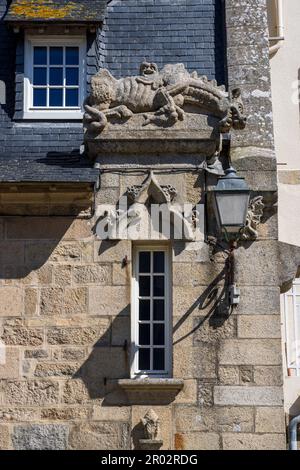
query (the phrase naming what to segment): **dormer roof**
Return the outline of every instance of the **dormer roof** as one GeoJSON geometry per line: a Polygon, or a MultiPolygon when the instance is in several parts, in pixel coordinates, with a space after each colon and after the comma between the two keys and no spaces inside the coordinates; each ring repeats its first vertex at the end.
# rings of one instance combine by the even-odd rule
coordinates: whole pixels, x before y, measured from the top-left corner
{"type": "Polygon", "coordinates": [[[103,22],[105,16],[107,0],[13,0],[8,10],[5,21],[17,24],[24,23],[71,23],[82,24],[86,23],[91,24],[99,23],[103,22]]]}

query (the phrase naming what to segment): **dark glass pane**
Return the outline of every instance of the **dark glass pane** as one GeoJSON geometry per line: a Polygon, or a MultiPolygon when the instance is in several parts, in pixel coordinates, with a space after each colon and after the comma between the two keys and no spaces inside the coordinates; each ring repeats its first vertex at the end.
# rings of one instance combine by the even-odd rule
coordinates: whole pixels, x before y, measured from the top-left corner
{"type": "Polygon", "coordinates": [[[165,349],[161,348],[162,349],[154,349],[153,352],[153,370],[157,370],[156,371],[165,369],[165,349]]]}
{"type": "Polygon", "coordinates": [[[47,105],[47,90],[45,89],[34,89],[33,96],[33,106],[38,107],[43,107],[47,105]]]}
{"type": "Polygon", "coordinates": [[[67,47],[66,50],[66,65],[79,65],[79,48],[77,47],[67,47]]]}
{"type": "Polygon", "coordinates": [[[63,90],[61,89],[50,89],[50,95],[49,102],[50,106],[58,107],[62,107],[63,105],[63,90]]]}
{"type": "Polygon", "coordinates": [[[58,68],[51,67],[50,70],[49,80],[49,84],[53,86],[54,85],[63,85],[63,68],[58,68]]]}
{"type": "Polygon", "coordinates": [[[139,295],[142,297],[149,297],[150,295],[150,276],[140,276],[139,279],[139,295]]]}
{"type": "Polygon", "coordinates": [[[139,355],[139,370],[150,370],[150,349],[142,348],[140,348],[138,353],[139,355]]]}
{"type": "Polygon", "coordinates": [[[164,266],[165,260],[165,253],[163,252],[154,252],[154,272],[157,273],[164,273],[165,269],[165,264],[164,266]]]}
{"type": "Polygon", "coordinates": [[[34,69],[33,80],[33,84],[36,85],[47,85],[47,70],[46,68],[36,67],[34,69]]]}
{"type": "Polygon", "coordinates": [[[154,276],[153,279],[153,295],[159,297],[163,297],[164,295],[164,277],[162,276],[154,276]]]}
{"type": "Polygon", "coordinates": [[[165,301],[163,300],[154,300],[153,303],[153,319],[156,321],[163,321],[165,318],[165,311],[164,313],[165,307],[165,301]]]}
{"type": "Polygon", "coordinates": [[[66,92],[66,106],[68,106],[73,107],[78,106],[79,97],[78,96],[78,89],[67,89],[66,92]]]}
{"type": "Polygon", "coordinates": [[[50,65],[62,65],[63,63],[63,47],[50,47],[50,65]]]}
{"type": "Polygon", "coordinates": [[[150,324],[140,324],[139,327],[139,345],[150,345],[150,324]]]}
{"type": "Polygon", "coordinates": [[[150,300],[139,300],[139,320],[144,321],[150,320],[150,300]]]}
{"type": "Polygon", "coordinates": [[[139,255],[139,272],[142,273],[150,273],[151,269],[150,267],[151,265],[151,253],[149,252],[140,252],[139,255]]]}
{"type": "Polygon", "coordinates": [[[164,336],[165,332],[165,328],[164,324],[154,324],[153,327],[153,344],[156,345],[164,345],[165,343],[165,338],[164,336]]]}
{"type": "Polygon", "coordinates": [[[45,47],[34,47],[34,65],[47,65],[47,48],[45,47]]]}
{"type": "Polygon", "coordinates": [[[78,85],[79,83],[79,69],[77,68],[66,68],[66,85],[78,85]]]}

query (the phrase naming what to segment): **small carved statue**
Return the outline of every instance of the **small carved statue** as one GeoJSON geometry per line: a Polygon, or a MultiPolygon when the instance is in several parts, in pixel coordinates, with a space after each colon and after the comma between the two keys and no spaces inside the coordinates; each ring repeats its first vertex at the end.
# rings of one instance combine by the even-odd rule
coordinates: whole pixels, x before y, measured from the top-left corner
{"type": "Polygon", "coordinates": [[[152,440],[159,440],[160,438],[160,421],[158,417],[155,412],[151,409],[147,412],[147,413],[144,418],[141,419],[142,423],[144,427],[146,439],[152,440]]]}
{"type": "Polygon", "coordinates": [[[263,202],[263,196],[258,196],[250,201],[249,209],[247,215],[245,228],[242,231],[242,239],[247,240],[253,240],[257,239],[258,235],[258,226],[260,225],[263,214],[264,208],[265,206],[263,202]]]}

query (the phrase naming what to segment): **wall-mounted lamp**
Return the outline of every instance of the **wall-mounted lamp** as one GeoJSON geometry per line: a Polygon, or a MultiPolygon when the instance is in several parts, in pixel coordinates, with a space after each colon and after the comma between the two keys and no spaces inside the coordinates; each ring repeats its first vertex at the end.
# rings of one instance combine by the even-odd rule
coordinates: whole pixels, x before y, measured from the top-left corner
{"type": "Polygon", "coordinates": [[[235,168],[229,167],[225,172],[225,176],[219,178],[217,185],[212,192],[213,194],[214,208],[216,217],[219,227],[225,235],[227,239],[236,239],[241,229],[245,227],[250,197],[250,190],[244,178],[237,176],[235,168]]]}
{"type": "Polygon", "coordinates": [[[241,230],[245,228],[250,198],[250,190],[244,178],[238,176],[234,168],[230,167],[225,172],[225,176],[221,177],[213,191],[213,201],[215,214],[219,227],[224,234],[227,241],[230,241],[230,247],[228,263],[229,276],[228,285],[228,299],[231,306],[239,304],[240,298],[240,291],[235,284],[234,273],[234,253],[241,230]]]}

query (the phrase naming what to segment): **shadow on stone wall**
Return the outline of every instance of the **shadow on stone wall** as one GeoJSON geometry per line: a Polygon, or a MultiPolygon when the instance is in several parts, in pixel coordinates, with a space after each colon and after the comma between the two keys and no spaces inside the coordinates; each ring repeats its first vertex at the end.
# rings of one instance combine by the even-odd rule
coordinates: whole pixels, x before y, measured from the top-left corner
{"type": "Polygon", "coordinates": [[[173,336],[183,324],[193,314],[196,309],[199,310],[199,316],[201,316],[201,312],[205,311],[206,312],[205,316],[202,316],[200,321],[193,327],[193,329],[186,334],[175,341],[172,345],[175,345],[183,341],[202,327],[207,320],[209,321],[209,326],[214,329],[222,327],[231,314],[231,309],[228,303],[227,289],[228,279],[227,267],[225,266],[221,272],[190,307],[173,328],[173,336]]]}
{"type": "Polygon", "coordinates": [[[125,395],[118,387],[117,380],[130,377],[130,358],[129,333],[130,329],[129,304],[112,320],[109,327],[99,339],[94,344],[90,354],[77,372],[74,374],[73,379],[78,379],[82,380],[88,392],[89,398],[94,399],[103,399],[102,405],[105,406],[127,404],[127,400],[125,395]],[[122,324],[122,330],[119,329],[122,324]]]}
{"type": "MultiPolygon", "coordinates": [[[[15,217],[4,217],[6,226],[5,230],[6,234],[6,238],[0,241],[0,279],[14,281],[24,281],[24,284],[30,284],[30,280],[25,280],[29,276],[43,276],[41,271],[45,271],[47,263],[71,263],[77,260],[80,261],[81,253],[80,239],[76,240],[76,229],[72,225],[76,220],[76,216],[72,217],[27,217],[17,216],[15,217]]],[[[47,281],[37,283],[47,285],[47,281]]],[[[86,225],[86,220],[81,222],[86,225]]]]}

